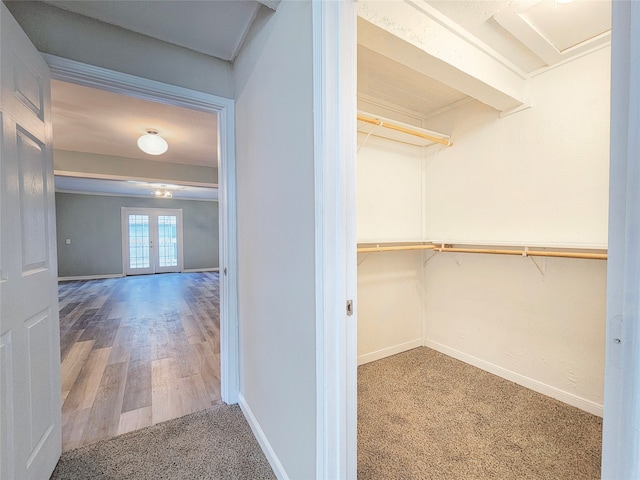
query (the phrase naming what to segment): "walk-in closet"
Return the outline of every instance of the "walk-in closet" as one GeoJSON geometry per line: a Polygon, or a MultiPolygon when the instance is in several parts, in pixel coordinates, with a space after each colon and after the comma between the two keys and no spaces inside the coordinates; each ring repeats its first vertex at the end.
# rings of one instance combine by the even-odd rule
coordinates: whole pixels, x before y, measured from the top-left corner
{"type": "Polygon", "coordinates": [[[358,2],[358,276],[359,478],[437,478],[438,468],[450,468],[451,478],[519,478],[533,471],[539,477],[592,478],[599,475],[600,443],[604,371],[609,143],[610,48],[608,2],[540,2],[358,2]],[[414,437],[415,414],[429,417],[414,437]],[[464,411],[453,408],[461,397],[472,403],[464,411]],[[423,388],[426,394],[406,393],[413,388],[423,388]],[[445,399],[444,406],[430,408],[438,399],[445,399]],[[374,463],[388,463],[387,469],[376,469],[374,463]],[[502,461],[518,466],[506,471],[502,461]],[[415,446],[415,457],[404,455],[415,446]]]}

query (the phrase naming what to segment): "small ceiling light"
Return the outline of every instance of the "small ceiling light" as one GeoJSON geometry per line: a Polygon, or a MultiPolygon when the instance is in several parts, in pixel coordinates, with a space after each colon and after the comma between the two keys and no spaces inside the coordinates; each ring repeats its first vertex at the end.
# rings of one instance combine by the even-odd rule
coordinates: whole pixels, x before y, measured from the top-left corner
{"type": "Polygon", "coordinates": [[[144,152],[151,155],[161,155],[167,151],[168,147],[167,141],[158,134],[157,130],[149,129],[146,134],[141,136],[137,141],[138,147],[144,152]]]}
{"type": "Polygon", "coordinates": [[[160,187],[162,188],[157,188],[154,190],[154,194],[156,197],[163,198],[172,198],[172,191],[168,189],[165,188],[165,186],[160,187]]]}

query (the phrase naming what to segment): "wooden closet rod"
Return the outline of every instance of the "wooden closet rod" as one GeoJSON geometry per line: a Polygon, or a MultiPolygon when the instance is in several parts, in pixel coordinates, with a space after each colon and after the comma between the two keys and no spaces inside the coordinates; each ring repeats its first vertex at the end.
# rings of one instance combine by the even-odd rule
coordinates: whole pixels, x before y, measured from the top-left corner
{"type": "Polygon", "coordinates": [[[405,127],[382,121],[376,118],[367,117],[358,113],[357,120],[367,123],[404,133],[412,135],[447,146],[452,146],[454,143],[449,140],[413,130],[405,127]]]}
{"type": "Polygon", "coordinates": [[[386,246],[364,247],[358,247],[357,250],[358,253],[369,253],[373,252],[394,251],[419,250],[432,250],[436,248],[436,246],[431,244],[430,245],[418,244],[413,245],[404,245],[386,246]]]}
{"type": "Polygon", "coordinates": [[[520,256],[553,257],[560,258],[592,259],[605,260],[608,258],[607,253],[591,253],[560,251],[529,250],[527,249],[511,250],[503,249],[481,248],[454,247],[445,245],[441,246],[432,244],[428,245],[424,244],[409,244],[405,245],[373,246],[360,247],[356,248],[358,253],[367,253],[389,251],[422,250],[434,250],[440,252],[464,253],[494,254],[520,256]]]}

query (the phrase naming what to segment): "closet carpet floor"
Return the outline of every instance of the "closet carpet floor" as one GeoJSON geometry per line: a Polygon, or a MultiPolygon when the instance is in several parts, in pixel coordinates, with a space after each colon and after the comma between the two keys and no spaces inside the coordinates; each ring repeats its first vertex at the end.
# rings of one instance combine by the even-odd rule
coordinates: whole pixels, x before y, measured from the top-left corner
{"type": "Polygon", "coordinates": [[[64,282],[59,285],[60,324],[61,332],[62,430],[64,451],[162,422],[221,404],[220,391],[219,281],[218,273],[158,274],[99,280],[64,282]]]}
{"type": "Polygon", "coordinates": [[[361,366],[358,370],[358,479],[537,479],[600,479],[602,419],[552,399],[425,347],[421,347],[361,366]]]}

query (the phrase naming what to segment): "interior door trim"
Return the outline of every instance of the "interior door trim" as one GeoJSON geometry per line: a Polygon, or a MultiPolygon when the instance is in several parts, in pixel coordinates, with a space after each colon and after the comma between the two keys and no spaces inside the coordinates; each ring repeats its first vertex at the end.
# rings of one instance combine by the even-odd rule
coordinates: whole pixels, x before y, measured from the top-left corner
{"type": "Polygon", "coordinates": [[[221,399],[228,404],[237,404],[240,385],[239,362],[239,337],[237,267],[237,232],[235,134],[235,101],[230,99],[95,66],[49,54],[42,55],[51,68],[51,78],[171,105],[218,114],[219,162],[219,205],[220,285],[221,387],[221,399]]]}

